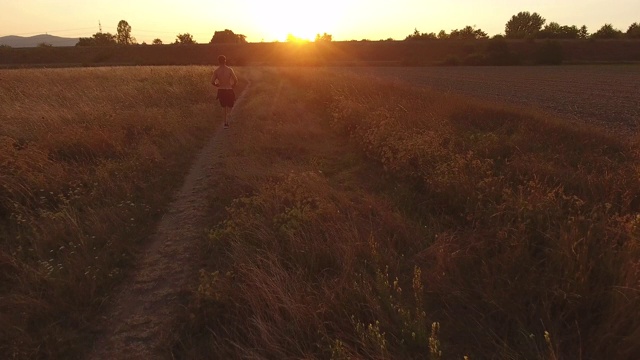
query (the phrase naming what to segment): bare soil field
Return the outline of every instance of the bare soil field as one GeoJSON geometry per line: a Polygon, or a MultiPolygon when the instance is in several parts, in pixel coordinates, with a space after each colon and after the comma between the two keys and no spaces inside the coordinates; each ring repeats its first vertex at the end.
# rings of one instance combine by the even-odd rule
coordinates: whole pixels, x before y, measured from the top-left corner
{"type": "Polygon", "coordinates": [[[610,129],[621,130],[637,129],[640,118],[640,65],[595,65],[591,66],[530,67],[431,67],[409,68],[403,67],[355,68],[348,71],[369,73],[384,77],[389,77],[442,91],[467,95],[489,100],[541,108],[546,111],[581,122],[590,122],[602,125],[610,129]]]}

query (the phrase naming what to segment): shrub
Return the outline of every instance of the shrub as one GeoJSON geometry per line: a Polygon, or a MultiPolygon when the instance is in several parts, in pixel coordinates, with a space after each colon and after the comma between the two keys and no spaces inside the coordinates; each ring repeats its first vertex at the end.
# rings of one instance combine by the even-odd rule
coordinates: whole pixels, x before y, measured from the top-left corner
{"type": "Polygon", "coordinates": [[[535,56],[535,63],[539,65],[560,65],[563,60],[563,51],[562,47],[560,43],[555,41],[546,41],[540,45],[536,51],[535,56]]]}
{"type": "Polygon", "coordinates": [[[468,55],[464,58],[463,63],[464,65],[475,66],[482,65],[486,65],[488,64],[486,55],[482,53],[473,53],[468,55]]]}
{"type": "Polygon", "coordinates": [[[519,57],[515,53],[511,51],[508,44],[504,38],[496,36],[487,43],[485,50],[486,62],[490,65],[516,65],[520,63],[519,57]]]}
{"type": "Polygon", "coordinates": [[[459,57],[452,55],[448,55],[442,62],[441,64],[447,66],[457,66],[461,64],[461,61],[459,57]]]}

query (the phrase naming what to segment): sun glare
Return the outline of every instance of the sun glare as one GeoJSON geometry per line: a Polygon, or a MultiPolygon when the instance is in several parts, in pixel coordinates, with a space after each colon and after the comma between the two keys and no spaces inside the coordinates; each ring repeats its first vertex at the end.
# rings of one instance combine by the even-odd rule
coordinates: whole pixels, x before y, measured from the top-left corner
{"type": "Polygon", "coordinates": [[[313,41],[317,34],[327,33],[332,34],[341,24],[348,12],[344,5],[344,1],[328,0],[309,4],[299,1],[281,0],[257,3],[251,10],[257,30],[262,33],[263,41],[287,41],[295,38],[299,41],[313,41]]]}

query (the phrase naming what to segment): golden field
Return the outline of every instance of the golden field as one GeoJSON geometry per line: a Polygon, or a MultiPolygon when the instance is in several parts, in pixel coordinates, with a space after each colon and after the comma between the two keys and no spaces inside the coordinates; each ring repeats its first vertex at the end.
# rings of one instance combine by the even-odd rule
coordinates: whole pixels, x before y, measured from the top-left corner
{"type": "MultiPolygon", "coordinates": [[[[200,281],[166,341],[168,358],[302,358],[559,359],[632,359],[640,350],[640,279],[638,146],[635,137],[612,136],[598,128],[566,122],[538,112],[428,90],[405,83],[323,69],[239,68],[239,76],[252,81],[243,104],[234,110],[230,142],[214,165],[218,182],[205,195],[211,202],[210,232],[204,244],[200,281]]],[[[209,69],[200,67],[1,71],[0,109],[0,192],[1,280],[0,321],[3,325],[0,350],[15,358],[66,358],[81,351],[100,312],[100,301],[127,270],[192,158],[218,123],[208,82],[209,69]]]]}

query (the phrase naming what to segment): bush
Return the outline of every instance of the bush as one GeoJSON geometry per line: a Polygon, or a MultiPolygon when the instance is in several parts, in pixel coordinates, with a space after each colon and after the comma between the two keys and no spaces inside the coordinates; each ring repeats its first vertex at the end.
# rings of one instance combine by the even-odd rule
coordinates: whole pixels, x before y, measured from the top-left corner
{"type": "Polygon", "coordinates": [[[563,60],[563,52],[562,47],[559,42],[553,41],[546,41],[536,51],[534,60],[536,64],[541,65],[560,65],[563,60]]]}
{"type": "Polygon", "coordinates": [[[475,66],[484,65],[488,65],[486,55],[482,53],[473,53],[471,54],[470,54],[464,58],[464,65],[475,66]]]}
{"type": "Polygon", "coordinates": [[[508,44],[503,37],[496,36],[489,41],[485,49],[486,58],[488,65],[518,65],[520,62],[519,56],[511,51],[508,44]]]}
{"type": "Polygon", "coordinates": [[[457,66],[461,64],[461,61],[459,57],[453,55],[449,55],[442,61],[441,65],[448,66],[457,66]]]}
{"type": "Polygon", "coordinates": [[[402,66],[425,66],[426,64],[425,60],[421,57],[419,55],[413,54],[409,55],[402,60],[401,62],[402,66]]]}

